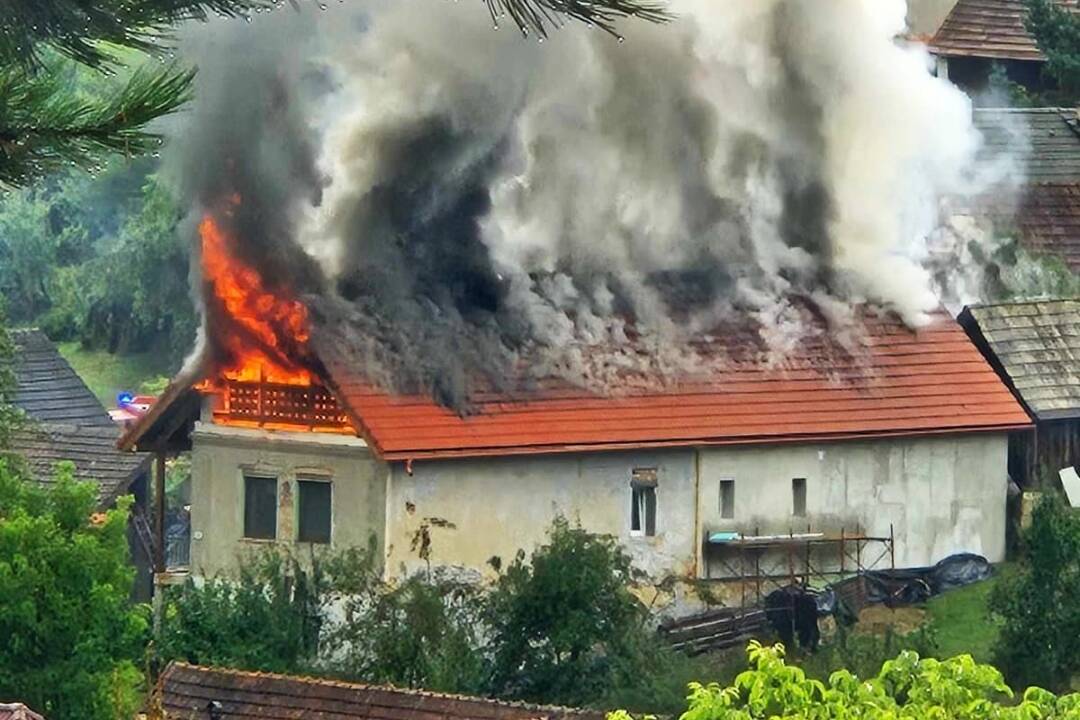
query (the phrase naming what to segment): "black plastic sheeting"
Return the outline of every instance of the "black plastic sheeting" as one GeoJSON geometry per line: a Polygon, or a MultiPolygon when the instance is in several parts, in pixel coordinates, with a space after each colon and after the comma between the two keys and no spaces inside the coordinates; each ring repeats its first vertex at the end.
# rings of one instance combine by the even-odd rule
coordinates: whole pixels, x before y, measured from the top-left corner
{"type": "MultiPolygon", "coordinates": [[[[950,556],[931,567],[900,570],[868,571],[863,573],[866,589],[866,600],[870,603],[883,603],[890,607],[920,603],[937,594],[986,579],[994,572],[987,558],[974,554],[964,553],[950,556]]],[[[838,622],[849,624],[856,620],[854,609],[846,607],[832,587],[816,590],[797,585],[790,585],[771,592],[764,599],[765,613],[770,624],[785,645],[791,648],[796,638],[804,649],[811,650],[816,649],[820,635],[817,622],[819,617],[835,616],[838,622]]]]}
{"type": "Polygon", "coordinates": [[[864,574],[868,602],[883,603],[889,606],[916,604],[948,590],[977,582],[992,576],[993,568],[987,559],[976,554],[965,553],[949,556],[931,567],[900,570],[869,571],[864,574]]]}

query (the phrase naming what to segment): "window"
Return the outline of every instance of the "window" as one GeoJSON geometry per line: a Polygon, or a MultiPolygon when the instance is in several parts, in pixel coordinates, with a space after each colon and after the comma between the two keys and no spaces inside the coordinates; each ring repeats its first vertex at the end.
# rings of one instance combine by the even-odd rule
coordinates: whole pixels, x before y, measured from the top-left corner
{"type": "Polygon", "coordinates": [[[298,480],[298,527],[297,540],[302,542],[321,543],[330,543],[331,533],[332,484],[324,480],[298,480]]]}
{"type": "Polygon", "coordinates": [[[806,478],[792,478],[793,516],[798,517],[806,517],[806,478]]]}
{"type": "Polygon", "coordinates": [[[656,523],[657,501],[656,495],[657,485],[657,470],[653,468],[639,468],[633,470],[631,484],[631,535],[655,536],[656,531],[656,523]]]}
{"type": "Polygon", "coordinates": [[[734,479],[720,479],[720,514],[722,519],[733,519],[735,515],[734,513],[735,493],[735,483],[734,479]]]}
{"type": "Polygon", "coordinates": [[[272,539],[276,538],[277,502],[277,479],[272,477],[245,475],[244,480],[245,501],[244,506],[244,537],[259,539],[272,539]]]}

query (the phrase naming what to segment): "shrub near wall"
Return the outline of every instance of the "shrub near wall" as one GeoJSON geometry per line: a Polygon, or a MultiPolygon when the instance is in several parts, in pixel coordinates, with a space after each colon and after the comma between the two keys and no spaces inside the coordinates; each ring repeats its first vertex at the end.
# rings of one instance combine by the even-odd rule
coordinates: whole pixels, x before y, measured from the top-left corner
{"type": "MultiPolygon", "coordinates": [[[[991,666],[978,664],[967,654],[943,661],[922,658],[909,650],[884,663],[877,676],[862,680],[846,670],[835,671],[825,683],[808,678],[801,669],[785,664],[783,645],[763,646],[753,641],[747,649],[751,668],[738,676],[732,686],[692,684],[688,710],[680,720],[752,720],[768,718],[804,718],[808,720],[1080,720],[1080,694],[1058,696],[1034,686],[1017,698],[1005,683],[1001,673],[991,666]]],[[[630,715],[621,711],[610,715],[608,720],[632,720],[630,715]]]]}

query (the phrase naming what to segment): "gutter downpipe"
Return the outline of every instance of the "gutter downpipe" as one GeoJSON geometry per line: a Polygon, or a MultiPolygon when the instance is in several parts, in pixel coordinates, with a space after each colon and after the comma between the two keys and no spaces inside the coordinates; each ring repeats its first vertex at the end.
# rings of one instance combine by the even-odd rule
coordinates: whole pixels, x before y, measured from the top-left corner
{"type": "Polygon", "coordinates": [[[702,536],[701,523],[700,470],[700,456],[701,450],[698,446],[694,448],[694,544],[695,551],[693,580],[702,578],[703,552],[704,540],[702,536]]]}

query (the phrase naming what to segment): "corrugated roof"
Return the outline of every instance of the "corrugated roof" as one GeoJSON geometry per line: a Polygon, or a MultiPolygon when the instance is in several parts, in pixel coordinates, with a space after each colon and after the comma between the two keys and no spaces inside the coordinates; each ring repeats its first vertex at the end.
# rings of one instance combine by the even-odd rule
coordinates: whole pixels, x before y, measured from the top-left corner
{"type": "Polygon", "coordinates": [[[1020,166],[1025,181],[1029,183],[1064,182],[1080,182],[1080,122],[1077,118],[1077,110],[1064,108],[975,108],[973,115],[973,122],[983,135],[984,143],[980,157],[980,162],[987,163],[1006,157],[1016,161],[1020,166]]]}
{"type": "Polygon", "coordinates": [[[100,402],[44,333],[36,329],[12,330],[16,351],[14,362],[16,385],[15,403],[38,421],[114,427],[114,423],[100,402]]]}
{"type": "Polygon", "coordinates": [[[825,326],[779,363],[755,350],[755,328],[723,333],[706,342],[712,355],[723,360],[708,375],[674,383],[657,390],[631,391],[615,396],[601,396],[564,383],[548,382],[507,394],[489,391],[473,394],[470,414],[462,416],[422,396],[392,396],[365,383],[355,361],[331,342],[316,336],[318,354],[327,366],[332,387],[370,443],[387,459],[541,453],[582,450],[768,442],[1013,429],[1029,425],[1028,416],[961,329],[949,316],[939,313],[929,326],[912,333],[896,319],[863,316],[854,346],[843,347],[825,326]]]}
{"type": "Polygon", "coordinates": [[[64,460],[74,463],[76,479],[96,483],[99,488],[99,505],[106,506],[126,492],[132,481],[148,468],[152,457],[121,452],[116,446],[120,433],[118,427],[82,426],[48,423],[50,424],[31,423],[14,433],[11,444],[12,450],[24,458],[33,476],[40,482],[47,484],[53,480],[57,465],[64,460]]]}
{"type": "Polygon", "coordinates": [[[961,321],[975,340],[999,367],[1015,391],[1032,413],[1040,420],[1080,417],[1080,299],[1025,301],[967,307],[961,315],[961,321]]]}
{"type": "MultiPolygon", "coordinates": [[[[988,58],[1041,61],[1045,59],[1024,24],[1025,9],[1023,0],[958,0],[935,35],[930,44],[931,52],[946,56],[967,56],[988,58]]],[[[1078,0],[1057,0],[1062,4],[1075,8],[1078,0]]]]}
{"type": "Polygon", "coordinates": [[[559,720],[565,719],[603,720],[605,713],[552,706],[545,706],[390,687],[341,682],[323,679],[202,667],[174,662],[167,667],[159,679],[158,694],[166,720],[209,720],[213,717],[257,719],[274,718],[317,718],[324,720],[559,720]],[[217,702],[217,715],[211,715],[210,706],[217,702]]]}

